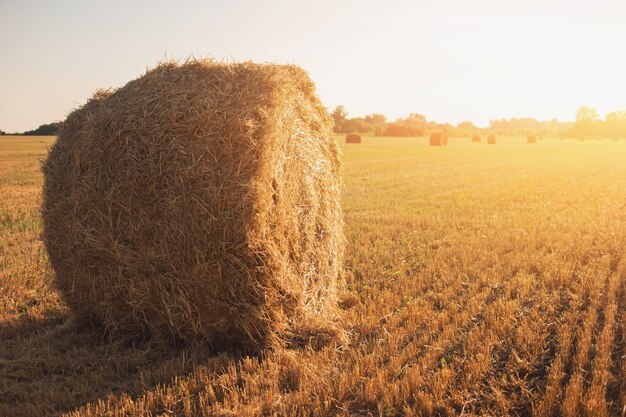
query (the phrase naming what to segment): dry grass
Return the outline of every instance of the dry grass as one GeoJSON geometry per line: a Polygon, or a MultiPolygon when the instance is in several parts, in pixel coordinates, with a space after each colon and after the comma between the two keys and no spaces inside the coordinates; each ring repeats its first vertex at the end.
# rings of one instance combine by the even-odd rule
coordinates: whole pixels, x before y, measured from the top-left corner
{"type": "Polygon", "coordinates": [[[544,140],[541,147],[527,147],[524,140],[504,138],[493,150],[454,142],[444,154],[429,147],[427,139],[368,138],[361,147],[344,147],[345,191],[343,198],[347,234],[346,281],[340,294],[344,325],[350,332],[349,344],[275,349],[254,357],[208,353],[197,347],[174,349],[153,341],[131,344],[104,337],[96,330],[78,330],[65,322],[69,312],[50,285],[50,272],[39,237],[41,228],[38,212],[41,182],[37,164],[51,140],[0,138],[0,195],[10,197],[0,199],[0,416],[36,416],[66,413],[73,416],[190,415],[341,415],[402,416],[421,415],[620,416],[626,404],[625,316],[626,306],[626,164],[626,142],[544,140]]]}
{"type": "Polygon", "coordinates": [[[42,210],[44,239],[58,288],[78,321],[96,323],[125,337],[200,340],[219,349],[236,346],[253,350],[300,338],[299,330],[311,335],[314,328],[331,327],[336,313],[337,278],[342,266],[344,241],[340,197],[340,154],[332,133],[332,121],[314,93],[314,85],[304,71],[294,66],[246,63],[226,64],[208,60],[162,64],[114,92],[98,92],[87,104],[69,115],[43,167],[44,181],[42,210]]]}

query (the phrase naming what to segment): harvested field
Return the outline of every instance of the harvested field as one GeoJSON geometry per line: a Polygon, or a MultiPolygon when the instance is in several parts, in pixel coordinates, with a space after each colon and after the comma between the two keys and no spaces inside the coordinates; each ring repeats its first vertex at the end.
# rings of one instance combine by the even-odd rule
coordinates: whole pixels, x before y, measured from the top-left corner
{"type": "Polygon", "coordinates": [[[271,349],[252,357],[228,353],[210,353],[199,346],[174,346],[154,340],[126,342],[68,321],[69,311],[52,285],[52,272],[42,245],[40,212],[42,177],[39,163],[54,139],[0,137],[0,396],[0,416],[270,415],[367,416],[455,415],[568,416],[620,416],[626,404],[626,141],[586,141],[543,139],[541,146],[526,146],[526,140],[502,137],[497,147],[478,147],[467,141],[452,141],[444,153],[430,147],[426,138],[367,138],[361,146],[343,146],[344,184],[342,203],[346,231],[345,281],[338,293],[349,344],[316,345],[305,339],[299,347],[271,349]]]}

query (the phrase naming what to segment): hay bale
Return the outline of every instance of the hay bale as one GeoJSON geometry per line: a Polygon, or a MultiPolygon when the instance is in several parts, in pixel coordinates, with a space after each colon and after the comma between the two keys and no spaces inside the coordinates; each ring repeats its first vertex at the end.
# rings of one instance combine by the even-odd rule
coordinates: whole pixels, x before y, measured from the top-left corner
{"type": "Polygon", "coordinates": [[[346,136],[346,143],[362,143],[362,138],[359,134],[355,133],[348,133],[346,136]]]}
{"type": "Polygon", "coordinates": [[[225,64],[209,61],[192,61],[184,64],[164,63],[116,91],[96,94],[88,103],[68,116],[43,167],[45,183],[43,197],[44,242],[56,274],[55,283],[75,315],[99,321],[110,330],[138,336],[153,335],[170,339],[201,340],[217,348],[238,347],[258,349],[286,340],[301,325],[308,329],[333,320],[336,302],[336,284],[342,263],[344,243],[340,202],[340,152],[332,136],[332,121],[315,94],[314,86],[306,73],[298,67],[247,63],[225,64]]]}
{"type": "Polygon", "coordinates": [[[446,133],[439,132],[435,132],[430,135],[430,139],[429,140],[430,146],[446,146],[448,142],[447,135],[444,134],[446,133]]]}
{"type": "Polygon", "coordinates": [[[482,139],[481,138],[479,135],[473,135],[471,139],[473,143],[474,142],[481,142],[482,139]]]}
{"type": "Polygon", "coordinates": [[[527,138],[527,143],[530,144],[535,144],[537,141],[537,137],[533,135],[529,135],[527,138]]]}
{"type": "Polygon", "coordinates": [[[496,136],[492,134],[487,137],[487,143],[492,145],[496,144],[496,136]]]}

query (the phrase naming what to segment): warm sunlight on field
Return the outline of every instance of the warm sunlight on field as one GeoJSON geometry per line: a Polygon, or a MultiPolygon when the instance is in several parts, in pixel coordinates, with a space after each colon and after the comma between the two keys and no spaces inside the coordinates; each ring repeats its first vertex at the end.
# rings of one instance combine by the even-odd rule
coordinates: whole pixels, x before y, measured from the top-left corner
{"type": "Polygon", "coordinates": [[[347,233],[346,279],[340,296],[349,345],[268,351],[259,357],[236,357],[229,354],[209,355],[200,348],[173,349],[150,341],[136,345],[109,340],[96,330],[79,330],[66,321],[68,312],[51,286],[51,274],[42,244],[39,210],[42,177],[38,167],[53,139],[42,137],[1,137],[0,147],[0,416],[36,416],[66,412],[76,416],[133,415],[342,415],[430,415],[619,416],[626,405],[625,315],[626,297],[626,140],[544,140],[527,146],[525,137],[500,138],[495,146],[452,137],[448,147],[428,147],[426,138],[363,138],[362,144],[344,144],[344,136],[337,137],[344,151],[344,185],[343,206],[347,233]]]}

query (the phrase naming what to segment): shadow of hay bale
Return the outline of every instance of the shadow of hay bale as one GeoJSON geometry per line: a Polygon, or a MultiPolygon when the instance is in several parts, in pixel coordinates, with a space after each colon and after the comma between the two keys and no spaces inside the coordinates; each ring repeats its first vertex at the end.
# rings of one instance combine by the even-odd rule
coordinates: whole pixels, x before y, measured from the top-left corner
{"type": "MultiPolygon", "coordinates": [[[[247,364],[251,361],[261,369],[270,364],[264,364],[269,353],[272,368],[279,366],[277,383],[286,391],[296,389],[298,382],[296,367],[289,367],[289,358],[295,358],[298,351],[292,350],[267,351],[259,355],[248,355],[244,352],[214,352],[199,344],[185,346],[181,348],[165,344],[159,340],[143,340],[103,337],[103,333],[90,325],[75,321],[64,314],[46,319],[34,320],[25,318],[0,327],[0,415],[13,417],[55,415],[80,409],[86,405],[123,397],[133,399],[139,398],[161,386],[171,385],[202,369],[202,373],[209,381],[218,381],[234,369],[249,368],[247,364]]],[[[294,338],[289,343],[291,347],[316,350],[337,343],[338,333],[329,332],[326,327],[318,328],[306,326],[294,333],[294,338]]]]}
{"type": "MultiPolygon", "coordinates": [[[[160,343],[136,343],[130,340],[112,340],[93,328],[76,326],[76,323],[67,323],[67,317],[60,316],[54,319],[34,320],[26,319],[0,327],[0,415],[21,416],[49,415],[73,410],[87,403],[117,395],[123,392],[131,396],[138,395],[154,386],[190,372],[194,365],[207,358],[207,351],[171,349],[160,343]]],[[[236,359],[223,353],[210,360],[221,361],[226,365],[236,359]]]]}

